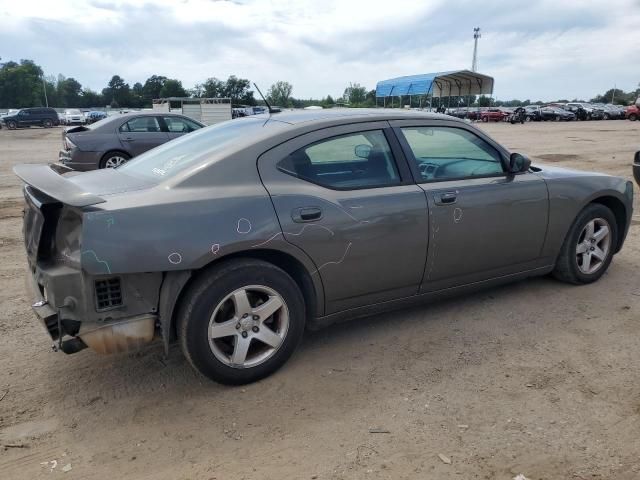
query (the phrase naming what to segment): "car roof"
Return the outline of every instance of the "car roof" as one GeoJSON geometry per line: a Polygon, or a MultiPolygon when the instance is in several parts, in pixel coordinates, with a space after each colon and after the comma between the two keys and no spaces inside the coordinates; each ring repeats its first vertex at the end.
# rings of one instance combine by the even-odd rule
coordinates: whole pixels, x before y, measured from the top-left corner
{"type": "Polygon", "coordinates": [[[349,120],[356,122],[362,122],[384,120],[421,119],[421,120],[430,119],[450,120],[461,121],[453,117],[442,114],[412,110],[373,108],[332,108],[334,109],[312,110],[294,110],[281,112],[270,115],[270,120],[273,120],[294,125],[313,122],[331,123],[332,119],[339,123],[344,123],[349,120]]]}

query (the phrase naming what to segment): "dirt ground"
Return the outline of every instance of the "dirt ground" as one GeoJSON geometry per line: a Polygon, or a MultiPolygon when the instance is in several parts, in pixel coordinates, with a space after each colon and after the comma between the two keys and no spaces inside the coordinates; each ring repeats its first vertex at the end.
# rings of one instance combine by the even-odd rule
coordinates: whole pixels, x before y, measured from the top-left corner
{"type": "MultiPolygon", "coordinates": [[[[244,387],[231,388],[212,383],[195,374],[175,346],[166,359],[159,344],[134,355],[104,357],[87,350],[72,356],[52,352],[47,335],[31,314],[23,279],[25,261],[20,231],[21,216],[20,183],[10,170],[13,164],[54,160],[60,145],[60,129],[0,132],[0,478],[252,479],[510,479],[521,473],[529,479],[640,479],[640,239],[639,216],[633,222],[626,245],[601,281],[585,287],[566,286],[548,277],[525,281],[454,300],[343,324],[306,336],[301,348],[281,371],[266,380],[244,387]]],[[[480,126],[511,149],[555,165],[602,171],[631,178],[632,153],[640,146],[640,122],[604,121],[515,125],[495,124],[480,126]]]]}

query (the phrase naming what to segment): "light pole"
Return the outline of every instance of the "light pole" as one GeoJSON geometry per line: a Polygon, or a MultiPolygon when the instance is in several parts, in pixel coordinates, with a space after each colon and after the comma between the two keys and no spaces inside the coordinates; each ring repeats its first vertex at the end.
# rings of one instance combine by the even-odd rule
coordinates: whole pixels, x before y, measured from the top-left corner
{"type": "Polygon", "coordinates": [[[48,101],[46,89],[46,83],[44,75],[43,74],[42,78],[44,93],[46,107],[48,107],[48,101]]]}
{"type": "Polygon", "coordinates": [[[475,72],[477,71],[477,55],[478,39],[481,38],[480,29],[480,27],[475,27],[474,30],[474,47],[473,54],[472,67],[472,71],[475,72]]]}

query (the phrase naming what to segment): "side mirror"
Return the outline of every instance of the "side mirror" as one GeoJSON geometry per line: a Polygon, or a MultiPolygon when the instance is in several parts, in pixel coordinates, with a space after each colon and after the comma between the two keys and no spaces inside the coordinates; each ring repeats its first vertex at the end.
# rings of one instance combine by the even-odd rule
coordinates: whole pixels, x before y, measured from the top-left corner
{"type": "Polygon", "coordinates": [[[515,174],[528,171],[531,165],[531,161],[526,155],[514,152],[510,155],[509,166],[509,173],[515,174]]]}
{"type": "Polygon", "coordinates": [[[371,146],[365,144],[355,145],[354,151],[355,155],[360,158],[367,159],[368,159],[372,149],[371,146]]]}

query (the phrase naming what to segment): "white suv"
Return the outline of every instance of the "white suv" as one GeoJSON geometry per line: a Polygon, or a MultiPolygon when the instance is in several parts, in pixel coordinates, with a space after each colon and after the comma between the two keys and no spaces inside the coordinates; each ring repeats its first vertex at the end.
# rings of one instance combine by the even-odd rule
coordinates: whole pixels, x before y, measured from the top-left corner
{"type": "Polygon", "coordinates": [[[69,125],[77,124],[79,125],[84,124],[86,120],[84,116],[80,110],[76,109],[68,109],[64,111],[64,124],[69,125]]]}

